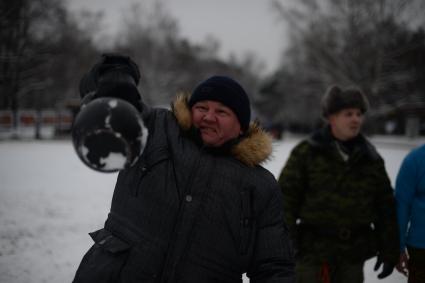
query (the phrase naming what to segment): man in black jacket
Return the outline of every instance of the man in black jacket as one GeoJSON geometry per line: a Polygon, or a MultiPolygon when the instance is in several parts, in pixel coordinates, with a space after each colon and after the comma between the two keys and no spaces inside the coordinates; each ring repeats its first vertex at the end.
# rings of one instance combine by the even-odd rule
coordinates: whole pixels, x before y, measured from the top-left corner
{"type": "MultiPolygon", "coordinates": [[[[250,122],[250,105],[248,97],[241,85],[231,78],[223,76],[214,76],[199,84],[191,95],[181,95],[172,103],[172,111],[147,107],[133,91],[129,91],[130,96],[119,94],[139,109],[149,133],[143,153],[135,164],[119,173],[109,214],[104,228],[91,234],[95,243],[85,255],[76,273],[74,283],[99,282],[241,282],[242,273],[246,273],[252,282],[294,282],[294,263],[293,252],[284,220],[282,195],[274,176],[259,165],[271,154],[271,139],[258,125],[250,122]]],[[[127,57],[116,55],[106,55],[83,80],[81,90],[83,98],[88,94],[95,98],[105,91],[99,91],[99,82],[108,78],[112,71],[133,79],[134,85],[138,84],[139,76],[137,66],[127,57]]]]}

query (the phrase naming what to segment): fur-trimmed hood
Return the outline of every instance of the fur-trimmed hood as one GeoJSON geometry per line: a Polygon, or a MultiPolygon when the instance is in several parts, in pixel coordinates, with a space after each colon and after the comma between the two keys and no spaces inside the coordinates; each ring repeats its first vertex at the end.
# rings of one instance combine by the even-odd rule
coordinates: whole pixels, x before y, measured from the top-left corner
{"type": "MultiPolygon", "coordinates": [[[[233,146],[231,150],[232,155],[243,163],[249,166],[256,166],[270,158],[272,151],[272,137],[261,128],[256,122],[250,124],[245,136],[240,141],[240,142],[233,146]]],[[[172,110],[181,128],[186,131],[190,130],[192,123],[191,111],[188,105],[188,94],[178,94],[172,105],[172,110]]]]}

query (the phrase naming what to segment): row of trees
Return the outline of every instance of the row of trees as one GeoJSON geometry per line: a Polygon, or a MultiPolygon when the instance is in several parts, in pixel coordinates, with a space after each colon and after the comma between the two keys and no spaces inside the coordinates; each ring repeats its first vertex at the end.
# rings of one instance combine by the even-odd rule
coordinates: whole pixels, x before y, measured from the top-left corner
{"type": "MultiPolygon", "coordinates": [[[[15,1],[1,1],[0,16],[0,109],[7,109],[16,110],[29,107],[38,109],[45,108],[50,108],[75,95],[75,82],[82,68],[86,67],[88,62],[92,61],[96,50],[93,45],[89,31],[84,29],[76,24],[77,19],[70,17],[61,0],[19,0],[15,1]]],[[[87,19],[92,18],[93,15],[87,15],[87,19]]]]}
{"type": "Polygon", "coordinates": [[[177,20],[173,19],[159,0],[152,6],[133,5],[126,13],[123,25],[115,37],[109,39],[102,35],[102,14],[86,12],[72,15],[65,7],[62,0],[17,0],[15,1],[1,1],[0,18],[0,109],[11,109],[15,111],[24,108],[36,109],[62,107],[66,103],[78,100],[78,84],[81,77],[100,57],[103,52],[122,52],[132,57],[140,67],[142,76],[140,90],[147,102],[153,104],[168,104],[177,91],[191,91],[195,84],[210,75],[216,73],[231,75],[242,81],[249,88],[254,90],[257,86],[258,78],[252,73],[256,59],[249,58],[225,61],[218,59],[217,52],[220,45],[216,39],[211,38],[201,45],[195,45],[179,35],[177,20]]]}
{"type": "Polygon", "coordinates": [[[152,104],[168,104],[178,91],[191,91],[198,82],[214,74],[222,74],[234,77],[241,82],[248,89],[257,89],[259,78],[256,73],[256,66],[260,64],[253,57],[235,58],[227,60],[219,59],[218,54],[220,43],[217,39],[209,36],[203,44],[194,44],[180,36],[177,21],[167,11],[161,1],[156,1],[153,7],[149,8],[140,4],[136,4],[132,6],[118,37],[115,50],[128,54],[138,63],[141,70],[141,84],[140,88],[146,101],[152,104]]]}
{"type": "Polygon", "coordinates": [[[262,113],[270,113],[267,118],[276,122],[283,121],[311,129],[320,122],[320,98],[328,87],[334,83],[342,86],[357,85],[363,89],[371,102],[372,115],[387,115],[410,103],[425,105],[425,62],[424,1],[414,0],[325,0],[282,1],[274,0],[274,6],[281,20],[288,24],[290,36],[289,48],[285,52],[280,68],[262,84],[260,95],[262,103],[258,105],[262,113]],[[272,100],[276,103],[267,103],[272,100]]]}
{"type": "Polygon", "coordinates": [[[65,7],[63,0],[17,0],[0,2],[0,109],[10,109],[14,111],[25,108],[37,109],[62,107],[71,101],[78,101],[78,84],[81,77],[100,57],[103,52],[122,52],[132,57],[140,67],[142,77],[140,90],[146,102],[158,105],[168,104],[177,91],[191,91],[197,82],[213,74],[225,74],[237,78],[249,91],[254,107],[259,118],[265,122],[278,123],[310,130],[320,121],[319,99],[330,84],[357,85],[364,89],[371,102],[373,113],[388,113],[410,103],[425,105],[425,59],[424,4],[421,0],[322,0],[285,1],[273,0],[273,10],[287,27],[290,36],[287,50],[283,50],[282,62],[274,74],[264,79],[259,71],[261,64],[253,55],[243,58],[219,59],[218,54],[221,42],[211,37],[201,44],[195,44],[179,35],[178,21],[172,17],[160,0],[149,6],[133,5],[125,14],[124,23],[115,37],[102,41],[102,14],[86,12],[72,15],[65,7]]]}

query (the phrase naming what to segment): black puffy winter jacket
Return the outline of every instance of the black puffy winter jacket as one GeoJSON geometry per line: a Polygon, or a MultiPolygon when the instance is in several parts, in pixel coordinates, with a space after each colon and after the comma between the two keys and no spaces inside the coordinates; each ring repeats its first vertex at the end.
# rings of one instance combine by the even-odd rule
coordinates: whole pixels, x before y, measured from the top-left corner
{"type": "Polygon", "coordinates": [[[257,126],[253,123],[244,138],[234,141],[219,149],[204,148],[191,124],[191,117],[186,97],[181,96],[173,103],[173,111],[162,109],[144,109],[142,113],[149,131],[149,137],[143,154],[135,166],[120,172],[115,189],[110,212],[104,228],[91,234],[95,243],[84,257],[75,276],[74,283],[113,282],[131,283],[136,282],[241,282],[242,274],[246,272],[251,282],[294,282],[294,257],[283,215],[282,195],[278,184],[272,174],[259,165],[271,152],[271,139],[257,126]]]}

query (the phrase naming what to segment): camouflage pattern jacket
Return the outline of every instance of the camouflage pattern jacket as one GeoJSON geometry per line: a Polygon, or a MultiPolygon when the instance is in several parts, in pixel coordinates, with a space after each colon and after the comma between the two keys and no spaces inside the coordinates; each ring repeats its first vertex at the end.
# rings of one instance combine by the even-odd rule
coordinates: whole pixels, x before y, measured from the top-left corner
{"type": "Polygon", "coordinates": [[[380,253],[384,261],[391,263],[396,263],[398,259],[398,237],[394,197],[392,188],[382,159],[374,147],[361,135],[356,138],[357,141],[348,160],[344,161],[330,132],[330,128],[326,127],[315,132],[307,139],[301,142],[293,149],[289,158],[279,177],[279,182],[283,191],[285,215],[287,223],[297,246],[299,259],[311,260],[319,262],[326,260],[343,260],[354,263],[363,261],[380,253]]]}

